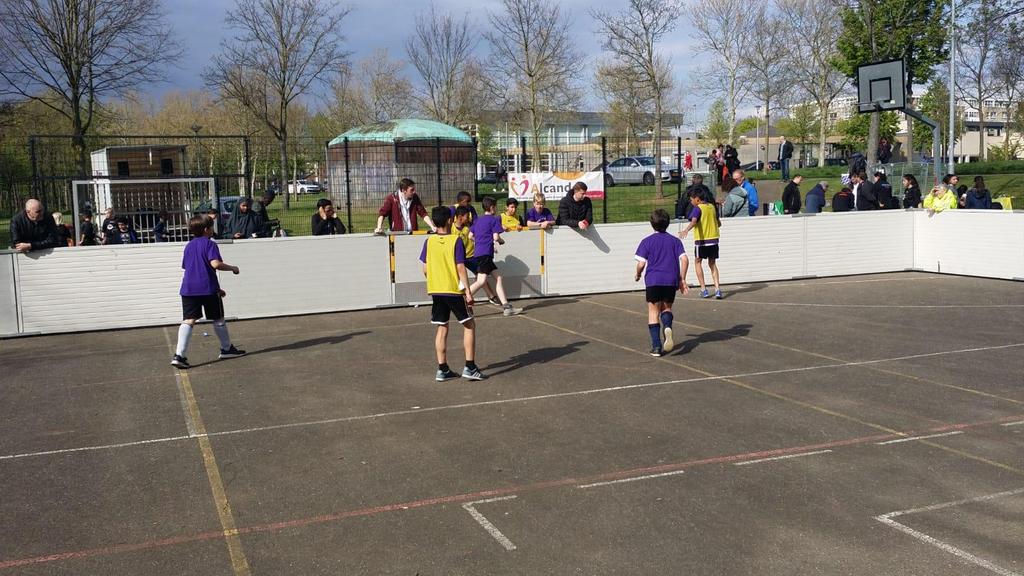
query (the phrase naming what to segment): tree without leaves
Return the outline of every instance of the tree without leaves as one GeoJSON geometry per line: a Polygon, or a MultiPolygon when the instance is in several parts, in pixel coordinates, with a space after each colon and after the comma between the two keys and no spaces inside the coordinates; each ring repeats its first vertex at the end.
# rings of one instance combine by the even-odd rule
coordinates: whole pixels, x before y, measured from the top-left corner
{"type": "Polygon", "coordinates": [[[419,74],[423,87],[423,96],[419,98],[420,107],[427,116],[437,121],[456,126],[468,122],[474,113],[477,97],[481,91],[479,69],[473,57],[473,52],[478,42],[467,18],[457,21],[451,13],[439,14],[432,3],[428,10],[418,15],[415,20],[414,36],[407,40],[405,47],[410,62],[419,74]]]}
{"type": "Polygon", "coordinates": [[[779,9],[787,23],[785,27],[787,42],[794,47],[789,61],[795,80],[817,105],[819,118],[818,127],[819,149],[818,156],[821,162],[825,160],[826,141],[829,128],[829,112],[834,101],[849,84],[847,78],[835,68],[834,61],[838,55],[837,43],[841,29],[836,24],[839,18],[839,11],[835,2],[822,2],[818,0],[778,0],[779,9]]]}
{"type": "MultiPolygon", "coordinates": [[[[965,28],[969,32],[958,36],[956,59],[956,88],[963,98],[976,101],[978,117],[981,158],[985,160],[988,156],[986,141],[986,100],[993,98],[1000,92],[1000,87],[993,69],[996,51],[1001,43],[1001,38],[1005,33],[1002,2],[990,0],[982,0],[968,11],[965,28]]],[[[1010,41],[1019,43],[1019,37],[1010,41]]]]}
{"type": "Polygon", "coordinates": [[[727,108],[729,130],[727,139],[730,144],[735,144],[735,134],[734,130],[737,108],[746,96],[748,87],[742,78],[743,56],[747,52],[750,40],[754,13],[747,0],[703,0],[692,13],[700,51],[715,53],[718,68],[708,71],[707,76],[722,83],[727,96],[725,103],[727,108]]]}
{"type": "Polygon", "coordinates": [[[783,104],[782,100],[793,95],[790,64],[792,47],[784,32],[789,23],[763,11],[753,16],[752,25],[752,36],[742,57],[744,73],[750,87],[750,94],[763,104],[765,125],[764,140],[764,148],[767,154],[768,148],[771,113],[773,103],[778,107],[783,104]]]}
{"type": "Polygon", "coordinates": [[[73,146],[77,151],[80,174],[89,174],[84,137],[92,128],[100,101],[104,97],[121,94],[146,83],[161,80],[161,65],[177,60],[181,53],[166,24],[159,0],[4,0],[0,5],[0,41],[5,47],[5,55],[0,60],[1,95],[12,95],[37,101],[68,118],[72,126],[73,146]]]}
{"type": "Polygon", "coordinates": [[[658,196],[662,196],[661,159],[662,133],[666,100],[673,86],[670,63],[667,57],[658,50],[657,44],[673,30],[682,7],[677,0],[630,0],[627,10],[614,14],[592,10],[591,15],[599,23],[606,38],[604,48],[612,54],[616,62],[630,72],[629,77],[651,96],[654,122],[652,151],[655,161],[655,185],[658,196]]]}
{"type": "Polygon", "coordinates": [[[539,170],[541,129],[545,126],[547,116],[554,112],[576,109],[580,99],[576,83],[580,71],[582,56],[574,49],[569,34],[569,19],[555,0],[502,0],[502,11],[487,14],[490,28],[484,35],[490,45],[492,68],[510,71],[487,80],[489,91],[503,102],[506,108],[524,116],[532,139],[531,149],[536,168],[539,170]]]}
{"type": "Polygon", "coordinates": [[[385,122],[410,116],[415,108],[412,84],[401,75],[405,63],[389,58],[387,50],[381,49],[360,61],[355,71],[345,70],[334,84],[334,101],[328,109],[330,115],[344,129],[368,123],[385,122]]]}
{"type": "Polygon", "coordinates": [[[613,144],[616,154],[625,155],[630,154],[630,142],[638,145],[640,133],[645,133],[653,127],[652,118],[653,99],[649,91],[638,79],[633,77],[632,68],[618,63],[607,63],[598,65],[596,76],[596,84],[605,104],[607,120],[613,135],[625,136],[624,148],[619,146],[618,139],[613,144]]]}
{"type": "Polygon", "coordinates": [[[1005,32],[1001,37],[993,63],[992,73],[999,88],[1000,95],[1007,103],[1007,110],[1004,149],[1009,151],[1010,145],[1011,127],[1018,123],[1016,118],[1021,95],[1024,90],[1024,43],[1019,41],[1024,30],[1022,30],[1022,22],[1018,19],[1013,19],[1007,23],[1005,32]]]}
{"type": "MultiPolygon", "coordinates": [[[[338,31],[348,11],[329,0],[237,0],[235,8],[226,16],[226,23],[238,33],[233,40],[221,42],[221,50],[203,76],[208,85],[216,89],[222,97],[238,102],[263,122],[278,141],[282,172],[279,179],[280,190],[287,191],[285,172],[288,166],[289,111],[294,102],[315,84],[326,82],[338,72],[347,55],[339,48],[343,39],[338,31]]],[[[287,192],[284,196],[285,209],[290,206],[287,192]]]]}

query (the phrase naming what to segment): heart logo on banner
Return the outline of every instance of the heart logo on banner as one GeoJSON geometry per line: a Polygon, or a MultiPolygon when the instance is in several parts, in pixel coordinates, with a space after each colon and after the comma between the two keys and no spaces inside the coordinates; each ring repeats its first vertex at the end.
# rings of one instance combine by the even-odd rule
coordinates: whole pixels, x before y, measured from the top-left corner
{"type": "Polygon", "coordinates": [[[517,196],[521,197],[526,196],[530,188],[530,181],[524,178],[518,185],[517,196]]]}

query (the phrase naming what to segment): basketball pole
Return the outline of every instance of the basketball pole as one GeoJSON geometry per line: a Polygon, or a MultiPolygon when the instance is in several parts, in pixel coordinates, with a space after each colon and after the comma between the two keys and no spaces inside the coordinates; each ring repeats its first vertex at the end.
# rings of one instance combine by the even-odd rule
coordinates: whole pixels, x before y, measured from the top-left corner
{"type": "MultiPolygon", "coordinates": [[[[955,116],[955,74],[956,40],[955,32],[956,24],[956,0],[951,0],[950,6],[951,8],[949,28],[950,46],[950,54],[949,69],[950,73],[949,84],[949,114],[948,137],[948,174],[955,174],[954,154],[955,116]]],[[[981,108],[981,103],[979,102],[979,111],[981,108]]],[[[938,171],[935,176],[938,178],[938,171]]]]}
{"type": "Polygon", "coordinates": [[[938,185],[940,179],[940,175],[942,161],[941,154],[941,127],[937,122],[923,115],[917,111],[907,107],[902,111],[907,115],[927,125],[932,129],[933,139],[933,158],[935,175],[933,184],[938,185]]]}

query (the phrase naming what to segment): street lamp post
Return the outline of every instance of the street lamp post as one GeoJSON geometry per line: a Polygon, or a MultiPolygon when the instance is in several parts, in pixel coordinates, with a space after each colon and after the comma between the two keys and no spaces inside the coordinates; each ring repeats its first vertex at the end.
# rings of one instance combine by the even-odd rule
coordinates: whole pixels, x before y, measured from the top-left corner
{"type": "MultiPolygon", "coordinates": [[[[947,144],[948,152],[948,173],[955,174],[954,139],[955,109],[955,73],[956,39],[955,35],[956,29],[956,0],[951,0],[950,9],[951,9],[949,27],[950,44],[949,69],[950,73],[949,82],[949,115],[948,138],[947,144]]],[[[978,102],[979,115],[982,108],[982,103],[978,102]]],[[[941,175],[935,174],[936,183],[941,175]]]]}

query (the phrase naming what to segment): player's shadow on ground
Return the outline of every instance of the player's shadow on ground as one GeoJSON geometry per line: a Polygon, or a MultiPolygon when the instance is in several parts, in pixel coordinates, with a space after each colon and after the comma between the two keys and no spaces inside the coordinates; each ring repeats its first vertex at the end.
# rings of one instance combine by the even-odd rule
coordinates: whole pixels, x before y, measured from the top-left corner
{"type": "Polygon", "coordinates": [[[724,291],[725,298],[735,295],[758,291],[768,287],[769,284],[762,282],[743,285],[735,288],[726,288],[724,291]]]}
{"type": "MultiPolygon", "coordinates": [[[[274,352],[299,350],[322,345],[329,345],[342,343],[354,337],[372,333],[369,331],[357,331],[338,335],[322,337],[292,342],[285,344],[268,348],[256,350],[247,353],[246,356],[249,357],[274,352]]],[[[192,365],[194,369],[208,364],[212,364],[218,361],[215,359],[211,361],[192,365]]]]}
{"type": "Polygon", "coordinates": [[[552,306],[576,303],[578,300],[567,298],[543,298],[527,304],[523,304],[524,311],[530,311],[552,306]]]}
{"type": "Polygon", "coordinates": [[[505,373],[514,371],[527,366],[552,362],[576,352],[583,346],[588,345],[587,341],[579,341],[562,346],[540,348],[516,355],[502,361],[488,365],[485,369],[489,378],[505,373]]]}
{"type": "Polygon", "coordinates": [[[739,324],[727,329],[710,331],[680,343],[676,350],[671,353],[672,355],[681,354],[688,354],[702,344],[714,342],[720,342],[742,337],[748,336],[753,325],[747,324],[739,324]]]}

